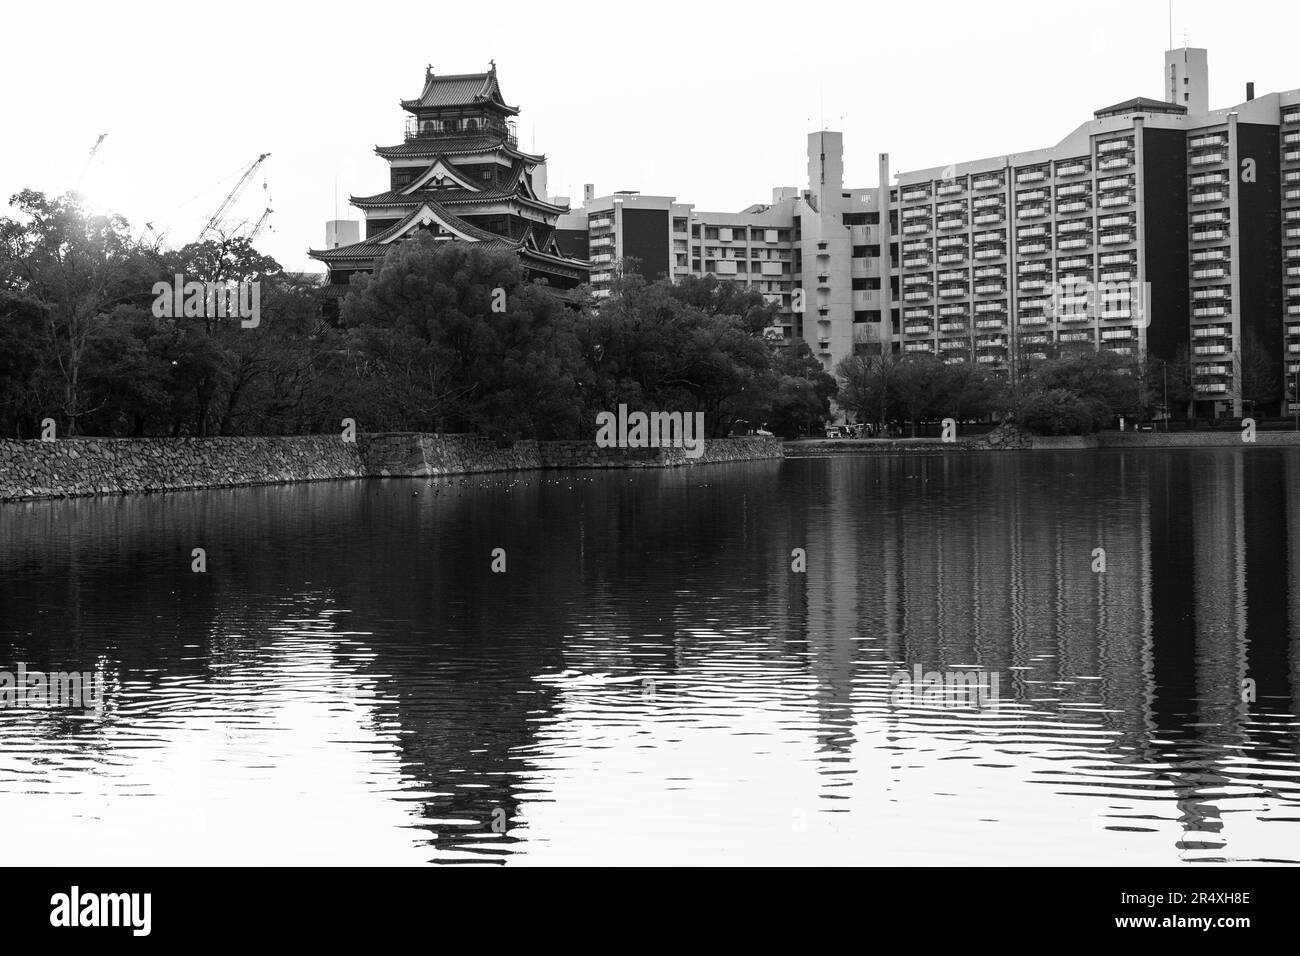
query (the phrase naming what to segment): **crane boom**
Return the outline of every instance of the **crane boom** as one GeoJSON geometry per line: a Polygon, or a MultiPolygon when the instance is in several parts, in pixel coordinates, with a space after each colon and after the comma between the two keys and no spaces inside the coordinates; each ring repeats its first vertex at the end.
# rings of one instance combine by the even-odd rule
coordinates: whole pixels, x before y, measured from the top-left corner
{"type": "Polygon", "coordinates": [[[245,171],[227,195],[199,235],[196,241],[200,241],[219,226],[224,216],[233,204],[235,200],[252,179],[260,165],[269,157],[270,153],[262,153],[245,171]]]}
{"type": "Polygon", "coordinates": [[[264,212],[252,229],[248,238],[250,243],[256,240],[263,230],[266,225],[269,218],[274,212],[269,206],[264,212]]]}

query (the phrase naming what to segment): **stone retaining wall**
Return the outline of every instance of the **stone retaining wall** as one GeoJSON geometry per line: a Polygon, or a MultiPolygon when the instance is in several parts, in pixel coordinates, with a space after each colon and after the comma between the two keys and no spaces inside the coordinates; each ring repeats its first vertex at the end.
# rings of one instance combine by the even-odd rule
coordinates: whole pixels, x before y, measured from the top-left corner
{"type": "Polygon", "coordinates": [[[56,441],[0,441],[0,500],[144,492],[371,477],[412,477],[532,469],[662,467],[783,457],[782,444],[769,438],[706,439],[703,456],[688,459],[682,449],[599,449],[590,441],[554,442],[523,441],[504,449],[477,435],[398,434],[358,435],[355,444],[330,436],[181,439],[64,439],[56,441]]]}

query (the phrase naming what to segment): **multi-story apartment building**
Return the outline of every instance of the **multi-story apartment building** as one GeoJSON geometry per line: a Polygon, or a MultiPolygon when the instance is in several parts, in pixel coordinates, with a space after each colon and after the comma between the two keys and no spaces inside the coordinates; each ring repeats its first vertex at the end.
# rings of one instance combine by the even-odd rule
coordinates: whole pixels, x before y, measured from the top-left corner
{"type": "Polygon", "coordinates": [[[1255,97],[1249,85],[1246,100],[1225,110],[1207,109],[1208,74],[1204,49],[1166,52],[1166,100],[1138,98],[1100,110],[1054,147],[900,174],[896,222],[903,224],[901,278],[904,292],[902,349],[1009,368],[1075,348],[1094,348],[1170,361],[1189,355],[1197,413],[1205,414],[1250,412],[1246,378],[1277,374],[1279,398],[1282,354],[1289,374],[1300,373],[1300,90],[1255,97]]]}
{"type": "Polygon", "coordinates": [[[706,212],[668,196],[646,196],[630,190],[587,200],[583,207],[559,219],[556,234],[560,249],[569,255],[591,257],[593,294],[604,298],[619,271],[636,271],[649,278],[715,275],[758,292],[777,306],[780,335],[806,339],[827,370],[851,351],[867,330],[876,330],[875,344],[887,348],[887,325],[880,320],[887,307],[882,285],[887,279],[880,218],[880,188],[846,189],[843,184],[842,134],[823,130],[808,136],[809,188],[775,187],[771,203],[754,205],[738,213],[706,212]]]}
{"type": "Polygon", "coordinates": [[[746,285],[779,302],[782,334],[805,339],[829,370],[848,354],[886,349],[904,354],[932,353],[949,362],[974,361],[1013,375],[1028,363],[1078,349],[1099,349],[1171,363],[1189,359],[1198,415],[1250,412],[1247,379],[1267,364],[1300,380],[1300,89],[1254,97],[1226,109],[1209,110],[1207,51],[1183,48],[1165,53],[1164,100],[1137,98],[1102,109],[1052,147],[896,174],[891,188],[888,154],[879,155],[879,187],[844,189],[842,134],[824,131],[808,135],[808,188],[774,190],[772,202],[731,214],[701,212],[672,198],[623,193],[592,200],[557,223],[557,239],[566,254],[593,256],[596,295],[605,294],[620,264],[634,260],[648,277],[714,274],[746,285]]]}

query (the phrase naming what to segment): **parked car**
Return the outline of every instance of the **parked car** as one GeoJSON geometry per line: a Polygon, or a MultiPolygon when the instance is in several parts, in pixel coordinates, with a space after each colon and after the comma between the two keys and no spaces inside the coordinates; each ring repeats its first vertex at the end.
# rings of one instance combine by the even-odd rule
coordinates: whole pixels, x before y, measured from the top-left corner
{"type": "Polygon", "coordinates": [[[839,438],[843,437],[843,432],[841,426],[835,425],[831,425],[825,427],[825,437],[829,439],[834,438],[839,438]]]}

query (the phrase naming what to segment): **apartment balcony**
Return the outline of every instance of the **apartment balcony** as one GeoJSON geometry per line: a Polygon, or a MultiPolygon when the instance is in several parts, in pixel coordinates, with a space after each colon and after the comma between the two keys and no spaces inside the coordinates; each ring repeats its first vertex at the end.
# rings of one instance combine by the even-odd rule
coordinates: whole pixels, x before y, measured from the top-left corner
{"type": "Polygon", "coordinates": [[[1195,388],[1196,392],[1200,394],[1222,394],[1228,392],[1228,387],[1226,383],[1196,383],[1195,388]]]}
{"type": "Polygon", "coordinates": [[[964,182],[957,182],[947,182],[939,186],[936,191],[938,196],[945,196],[959,194],[965,190],[964,182]]]}
{"type": "MultiPolygon", "coordinates": [[[[1191,237],[1194,241],[1201,242],[1222,240],[1227,238],[1227,232],[1223,229],[1208,230],[1193,232],[1191,237]]],[[[1296,231],[1300,234],[1300,229],[1296,231]]]]}
{"type": "Polygon", "coordinates": [[[934,328],[929,324],[914,324],[904,326],[904,331],[908,334],[931,334],[934,328]]]}
{"type": "Polygon", "coordinates": [[[1005,270],[1000,267],[986,267],[984,268],[977,268],[974,272],[974,276],[977,280],[980,279],[992,278],[1001,280],[1005,280],[1005,270]]]}
{"type": "Polygon", "coordinates": [[[1133,195],[1128,193],[1124,194],[1114,194],[1101,198],[1098,205],[1103,208],[1112,208],[1132,204],[1134,200],[1133,195]]]}
{"type": "Polygon", "coordinates": [[[1046,173],[1041,170],[1034,170],[1016,174],[1016,183],[1022,185],[1042,181],[1046,179],[1046,173]]]}
{"type": "Polygon", "coordinates": [[[1006,346],[1006,337],[999,336],[990,336],[992,337],[976,338],[976,348],[998,348],[1006,346]]]}
{"type": "Polygon", "coordinates": [[[985,295],[1003,294],[1006,290],[1005,284],[1001,283],[976,284],[975,289],[976,294],[985,295]]]}
{"type": "Polygon", "coordinates": [[[1108,171],[1130,167],[1132,163],[1131,159],[1126,156],[1117,156],[1103,160],[1098,163],[1098,169],[1101,171],[1108,171]]]}
{"type": "Polygon", "coordinates": [[[941,351],[949,352],[959,350],[965,350],[968,344],[963,340],[942,340],[939,345],[941,351]]]}
{"type": "Polygon", "coordinates": [[[1039,254],[1044,252],[1048,249],[1046,243],[1040,242],[1035,242],[1020,246],[1019,250],[1021,254],[1030,255],[1039,254]]]}
{"type": "Polygon", "coordinates": [[[1202,327],[1195,327],[1192,331],[1194,338],[1216,338],[1229,337],[1231,334],[1231,329],[1226,327],[1218,326],[1206,326],[1202,327]]]}
{"type": "Polygon", "coordinates": [[[1287,277],[1300,277],[1300,266],[1291,266],[1286,269],[1285,273],[1287,277]]]}
{"type": "Polygon", "coordinates": [[[1048,191],[1041,189],[1025,191],[1018,193],[1016,199],[1017,203],[1035,203],[1040,202],[1048,198],[1048,191]]]}
{"type": "Polygon", "coordinates": [[[948,218],[939,220],[938,224],[938,228],[942,230],[950,230],[964,228],[966,222],[961,218],[948,218]]]}
{"type": "Polygon", "coordinates": [[[1217,150],[1216,152],[1198,155],[1191,158],[1190,163],[1193,166],[1198,166],[1222,163],[1226,161],[1226,153],[1217,150]]]}
{"type": "Polygon", "coordinates": [[[1133,147],[1133,143],[1131,139],[1120,139],[1098,142],[1097,147],[1097,152],[1101,154],[1108,154],[1128,150],[1133,147]]]}
{"type": "Polygon", "coordinates": [[[612,262],[613,256],[608,253],[603,253],[590,256],[590,261],[595,264],[603,264],[612,262]]]}
{"type": "Polygon", "coordinates": [[[1289,150],[1284,153],[1284,157],[1287,162],[1295,162],[1300,161],[1300,149],[1295,150],[1289,150]]]}
{"type": "Polygon", "coordinates": [[[943,305],[938,309],[940,317],[948,317],[959,316],[964,321],[967,316],[967,311],[964,306],[956,305],[943,305]]]}
{"type": "Polygon", "coordinates": [[[1037,292],[1043,290],[1046,286],[1045,280],[1041,279],[1028,279],[1020,282],[1019,287],[1020,294],[1037,292]]]}
{"type": "Polygon", "coordinates": [[[1210,211],[1206,212],[1193,214],[1190,221],[1195,225],[1212,224],[1219,224],[1227,222],[1227,214],[1222,211],[1210,211]]]}
{"type": "Polygon", "coordinates": [[[965,245],[966,241],[965,236],[946,236],[938,238],[938,246],[941,250],[965,245]]]}
{"type": "Polygon", "coordinates": [[[1227,275],[1226,270],[1222,267],[1213,267],[1208,269],[1194,270],[1192,273],[1192,278],[1198,280],[1220,279],[1227,275]]]}
{"type": "Polygon", "coordinates": [[[1194,193],[1191,198],[1192,204],[1203,204],[1213,202],[1221,202],[1225,200],[1226,194],[1220,190],[1206,192],[1194,193]]]}
{"type": "Polygon", "coordinates": [[[1087,194],[1088,188],[1086,184],[1079,183],[1060,187],[1057,191],[1057,198],[1062,198],[1087,194]]]}
{"type": "Polygon", "coordinates": [[[899,196],[903,202],[916,202],[928,199],[929,195],[928,189],[915,189],[902,192],[899,196]]]}
{"type": "MultiPolygon", "coordinates": [[[[1050,337],[1042,334],[1020,335],[1020,341],[1022,345],[1034,345],[1045,344],[1050,341],[1050,337]]],[[[1045,353],[1031,353],[1031,357],[1042,358],[1046,357],[1045,353]]]]}
{"type": "Polygon", "coordinates": [[[986,354],[977,356],[976,361],[985,364],[994,364],[1002,360],[1000,356],[986,354]]]}
{"type": "Polygon", "coordinates": [[[1300,200],[1300,189],[1286,189],[1284,195],[1286,200],[1300,200]]]}
{"type": "Polygon", "coordinates": [[[1282,180],[1284,184],[1289,185],[1295,183],[1300,183],[1300,170],[1292,170],[1284,173],[1282,180]]]}
{"type": "Polygon", "coordinates": [[[1131,187],[1132,183],[1132,176],[1120,176],[1101,180],[1098,183],[1098,189],[1105,191],[1110,191],[1118,189],[1131,187]]]}
{"type": "Polygon", "coordinates": [[[1290,132],[1283,136],[1282,140],[1285,145],[1293,145],[1300,144],[1300,132],[1290,132]]]}
{"type": "Polygon", "coordinates": [[[1198,376],[1221,375],[1229,375],[1229,367],[1225,365],[1209,364],[1201,364],[1194,367],[1193,374],[1198,376]]]}
{"type": "Polygon", "coordinates": [[[1022,243],[1031,239],[1047,235],[1047,228],[1041,225],[1024,228],[1017,231],[1017,241],[1022,243]]]}
{"type": "Polygon", "coordinates": [[[588,220],[588,230],[589,234],[596,234],[608,231],[612,231],[614,226],[613,220],[609,218],[605,218],[597,219],[593,218],[588,220]]]}
{"type": "Polygon", "coordinates": [[[1063,240],[1058,242],[1058,250],[1072,250],[1087,247],[1090,243],[1089,239],[1081,238],[1063,240]]]}
{"type": "Polygon", "coordinates": [[[1099,218],[1098,222],[1098,226],[1104,229],[1108,229],[1133,225],[1132,215],[1127,214],[1123,214],[1099,218]]]}
{"type": "Polygon", "coordinates": [[[1101,340],[1107,341],[1130,340],[1136,336],[1133,329],[1106,329],[1101,331],[1101,340]]]}
{"type": "Polygon", "coordinates": [[[1222,344],[1213,345],[1193,346],[1193,354],[1198,355],[1224,355],[1229,353],[1229,346],[1222,344]]]}
{"type": "Polygon", "coordinates": [[[1287,306],[1286,310],[1287,314],[1292,315],[1300,315],[1300,303],[1292,304],[1287,306]]]}
{"type": "Polygon", "coordinates": [[[1107,321],[1120,320],[1128,320],[1132,318],[1131,310],[1125,308],[1121,309],[1104,310],[1100,314],[1100,318],[1107,321]]]}
{"type": "Polygon", "coordinates": [[[939,297],[944,299],[965,298],[969,296],[969,290],[963,287],[960,288],[950,287],[939,290],[939,297]]]}
{"type": "Polygon", "coordinates": [[[1086,163],[1079,163],[1078,163],[1057,166],[1057,177],[1071,177],[1088,172],[1086,163]]]}
{"type": "MultiPolygon", "coordinates": [[[[997,314],[1004,317],[1005,311],[1005,304],[1001,303],[976,303],[974,311],[978,314],[997,314]]],[[[982,328],[987,328],[990,326],[977,322],[977,327],[982,328]]],[[[998,323],[1004,319],[997,319],[998,323]]]]}
{"type": "Polygon", "coordinates": [[[930,261],[929,257],[912,257],[903,260],[903,265],[907,268],[921,268],[929,265],[930,261]]]}
{"type": "Polygon", "coordinates": [[[965,261],[966,257],[964,252],[957,252],[953,253],[947,253],[941,254],[938,258],[939,263],[945,265],[959,263],[965,261]]]}
{"type": "Polygon", "coordinates": [[[1198,318],[1206,318],[1223,316],[1227,314],[1227,309],[1221,305],[1214,305],[1195,308],[1193,311],[1193,315],[1198,318]]]}
{"type": "Polygon", "coordinates": [[[978,260],[986,260],[1000,258],[1005,256],[1005,248],[992,248],[990,249],[979,249],[975,251],[974,258],[978,260]]]}
{"type": "Polygon", "coordinates": [[[1281,119],[1284,125],[1290,125],[1300,123],[1300,110],[1290,110],[1292,111],[1283,112],[1281,119]]]}
{"type": "Polygon", "coordinates": [[[902,247],[904,254],[919,252],[928,253],[931,251],[931,243],[927,241],[904,243],[902,247]]]}
{"type": "Polygon", "coordinates": [[[1133,233],[1128,232],[1113,233],[1105,234],[1100,237],[1100,243],[1103,245],[1114,245],[1127,243],[1131,243],[1134,239],[1133,233]]]}
{"type": "Polygon", "coordinates": [[[1220,133],[1214,133],[1200,136],[1189,140],[1188,145],[1189,149],[1196,150],[1213,147],[1227,146],[1227,135],[1220,133]]]}
{"type": "Polygon", "coordinates": [[[1192,254],[1192,261],[1196,263],[1222,261],[1227,258],[1227,254],[1223,249],[1200,250],[1192,254]]]}
{"type": "Polygon", "coordinates": [[[965,283],[967,278],[965,270],[949,270],[938,273],[938,280],[942,283],[949,283],[958,282],[965,283]]]}
{"type": "Polygon", "coordinates": [[[973,221],[975,225],[987,225],[997,223],[1003,221],[1004,215],[1000,213],[985,213],[974,217],[973,221]]]}
{"type": "Polygon", "coordinates": [[[1229,183],[1229,178],[1225,172],[1217,171],[1191,177],[1190,183],[1193,187],[1210,186],[1225,186],[1229,183]]]}
{"type": "Polygon", "coordinates": [[[945,215],[953,213],[964,213],[966,210],[966,202],[949,202],[939,204],[936,208],[936,213],[940,215],[945,215]]]}
{"type": "MultiPolygon", "coordinates": [[[[1086,257],[1075,257],[1077,258],[1063,259],[1058,262],[1058,269],[1086,269],[1091,267],[1091,259],[1086,257]]],[[[1047,267],[1041,263],[1034,264],[1029,264],[1021,268],[1021,272],[1034,271],[1041,271],[1047,267]]]]}
{"type": "Polygon", "coordinates": [[[930,320],[932,317],[932,310],[928,308],[913,308],[904,310],[903,314],[904,320],[930,320]]]}
{"type": "MultiPolygon", "coordinates": [[[[950,333],[962,333],[967,331],[967,327],[965,323],[950,323],[941,323],[939,327],[941,332],[950,333]]],[[[959,345],[963,343],[954,343],[959,345]]]]}
{"type": "Polygon", "coordinates": [[[1285,250],[1284,257],[1288,259],[1300,259],[1300,248],[1294,247],[1290,247],[1285,250]]]}
{"type": "Polygon", "coordinates": [[[1221,288],[1205,288],[1193,290],[1192,295],[1195,300],[1204,300],[1225,298],[1229,295],[1228,290],[1221,288]]]}
{"type": "Polygon", "coordinates": [[[1020,318],[1019,323],[1022,326],[1033,327],[1048,325],[1048,319],[1044,316],[1024,316],[1020,318]]]}
{"type": "Polygon", "coordinates": [[[931,297],[930,292],[926,291],[915,291],[904,293],[903,297],[905,301],[922,301],[927,300],[931,297]]]}
{"type": "Polygon", "coordinates": [[[912,353],[921,353],[919,352],[933,353],[933,348],[929,343],[923,342],[908,342],[903,345],[904,351],[912,353]]]}
{"type": "Polygon", "coordinates": [[[1004,185],[1002,177],[982,177],[974,180],[972,185],[975,190],[983,190],[1000,188],[1004,185]]]}
{"type": "Polygon", "coordinates": [[[904,235],[912,235],[929,232],[931,228],[927,222],[920,224],[912,224],[904,226],[902,231],[904,235]]]}
{"type": "Polygon", "coordinates": [[[1121,253],[1117,254],[1108,254],[1100,256],[1100,265],[1132,264],[1135,261],[1132,253],[1121,253]]]}

